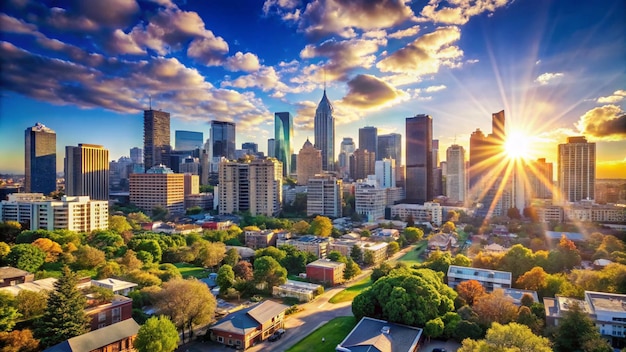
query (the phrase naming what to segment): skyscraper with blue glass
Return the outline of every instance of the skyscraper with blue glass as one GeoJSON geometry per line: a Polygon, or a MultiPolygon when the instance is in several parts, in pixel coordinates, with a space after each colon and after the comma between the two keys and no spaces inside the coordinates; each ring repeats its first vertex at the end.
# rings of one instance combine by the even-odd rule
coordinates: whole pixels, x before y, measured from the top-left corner
{"type": "Polygon", "coordinates": [[[283,163],[283,176],[289,175],[291,168],[291,156],[293,153],[292,141],[293,137],[293,120],[292,115],[288,112],[277,112],[275,115],[275,157],[283,163]]]}

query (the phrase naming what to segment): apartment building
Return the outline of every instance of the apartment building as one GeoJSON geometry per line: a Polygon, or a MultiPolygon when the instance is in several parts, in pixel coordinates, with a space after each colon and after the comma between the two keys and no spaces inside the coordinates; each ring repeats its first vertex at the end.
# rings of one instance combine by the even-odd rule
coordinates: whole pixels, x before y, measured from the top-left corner
{"type": "Polygon", "coordinates": [[[496,289],[502,288],[503,289],[511,287],[512,275],[510,272],[499,271],[495,270],[450,265],[447,273],[448,281],[448,286],[454,289],[462,282],[470,280],[476,280],[484,287],[487,292],[492,292],[496,289]]]}

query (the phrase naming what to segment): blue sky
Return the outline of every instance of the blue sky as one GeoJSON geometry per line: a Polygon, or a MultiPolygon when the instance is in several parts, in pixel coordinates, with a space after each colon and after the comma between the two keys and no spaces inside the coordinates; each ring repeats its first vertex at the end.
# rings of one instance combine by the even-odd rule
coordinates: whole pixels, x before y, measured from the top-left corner
{"type": "Polygon", "coordinates": [[[314,0],[220,1],[130,0],[54,1],[54,8],[48,2],[5,0],[0,11],[0,54],[2,97],[0,108],[0,172],[23,172],[23,132],[38,121],[57,131],[58,167],[62,170],[64,146],[82,143],[102,144],[110,150],[111,160],[129,154],[129,148],[143,145],[142,113],[151,95],[153,107],[172,113],[172,146],[175,130],[201,131],[208,137],[208,121],[213,119],[237,122],[237,146],[250,141],[258,143],[261,150],[266,152],[268,138],[273,138],[273,112],[288,111],[294,115],[296,153],[309,136],[312,140],[314,111],[326,80],[328,96],[335,108],[337,146],[345,136],[358,140],[358,128],[370,125],[379,127],[379,133],[404,133],[404,118],[422,113],[433,115],[435,137],[440,139],[440,158],[445,161],[445,149],[454,142],[468,147],[469,135],[477,128],[490,132],[491,113],[505,109],[508,130],[528,136],[530,157],[556,162],[557,145],[568,136],[584,134],[597,144],[598,177],[626,177],[626,20],[626,3],[621,0],[576,1],[517,0],[383,1],[314,0]]]}

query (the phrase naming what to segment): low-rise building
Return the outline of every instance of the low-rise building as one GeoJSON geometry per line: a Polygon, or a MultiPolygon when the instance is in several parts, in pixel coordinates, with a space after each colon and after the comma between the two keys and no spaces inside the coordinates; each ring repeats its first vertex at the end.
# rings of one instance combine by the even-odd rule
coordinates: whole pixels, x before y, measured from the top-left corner
{"type": "Polygon", "coordinates": [[[410,326],[393,323],[364,316],[343,341],[337,345],[336,351],[340,352],[355,351],[377,351],[400,352],[414,352],[418,350],[420,339],[422,335],[422,329],[410,326]]]}
{"type": "Polygon", "coordinates": [[[0,267],[0,287],[14,286],[20,284],[28,282],[32,282],[34,279],[34,274],[28,272],[14,267],[4,266],[6,267],[0,267]]]}
{"type": "Polygon", "coordinates": [[[266,248],[270,246],[276,246],[277,234],[272,230],[264,230],[260,231],[250,230],[245,230],[245,245],[248,247],[253,249],[266,248]]]}
{"type": "Polygon", "coordinates": [[[533,298],[533,302],[539,302],[538,296],[536,291],[519,289],[511,288],[506,288],[502,290],[505,296],[510,297],[517,306],[521,306],[521,300],[524,295],[529,295],[533,298]]]}
{"type": "Polygon", "coordinates": [[[400,234],[399,230],[395,229],[381,229],[377,231],[375,231],[371,234],[370,239],[374,241],[380,241],[389,242],[398,240],[400,238],[400,234]]]}
{"type": "Polygon", "coordinates": [[[381,263],[387,259],[387,251],[388,243],[384,242],[372,242],[368,241],[354,240],[345,239],[343,240],[336,240],[330,243],[329,251],[337,251],[345,256],[349,256],[354,246],[360,247],[362,251],[362,256],[359,261],[363,261],[366,251],[371,252],[374,265],[381,263]]]}
{"type": "Polygon", "coordinates": [[[455,236],[451,234],[442,233],[438,233],[431,236],[428,241],[428,250],[435,250],[448,251],[457,245],[458,241],[455,236]]]}
{"type": "Polygon", "coordinates": [[[255,344],[264,341],[276,331],[284,327],[284,315],[288,306],[271,301],[264,301],[257,304],[230,314],[209,328],[207,333],[213,341],[245,350],[255,344]]]}
{"type": "Polygon", "coordinates": [[[431,202],[425,202],[424,205],[414,204],[397,204],[390,207],[391,214],[391,218],[399,217],[401,220],[405,221],[411,216],[414,222],[430,222],[440,226],[443,220],[443,213],[441,205],[439,203],[431,202]]]}
{"type": "Polygon", "coordinates": [[[305,235],[307,236],[302,236],[288,239],[290,238],[280,236],[276,241],[276,246],[279,247],[283,245],[291,245],[295,247],[299,250],[308,252],[313,254],[318,258],[325,258],[329,251],[329,247],[330,239],[325,237],[318,237],[310,235],[305,235]]]}
{"type": "Polygon", "coordinates": [[[115,294],[125,296],[136,287],[139,286],[135,283],[111,278],[96,280],[92,280],[91,284],[94,286],[99,286],[111,290],[115,294]]]}
{"type": "Polygon", "coordinates": [[[335,262],[328,260],[322,259],[310,263],[306,265],[306,270],[307,278],[311,281],[326,284],[333,286],[343,282],[343,275],[345,268],[345,263],[335,262]]]}
{"type": "Polygon", "coordinates": [[[342,184],[342,180],[328,174],[319,174],[308,179],[307,188],[307,216],[319,215],[337,218],[342,216],[342,203],[343,199],[342,184]]]}
{"type": "Polygon", "coordinates": [[[133,344],[140,327],[132,318],[108,326],[101,329],[95,330],[72,338],[44,350],[44,352],[110,352],[114,351],[119,352],[132,352],[136,351],[133,344]]]}
{"type": "Polygon", "coordinates": [[[213,209],[214,204],[213,203],[214,198],[212,193],[200,193],[198,194],[186,194],[184,200],[185,204],[185,208],[187,209],[195,207],[199,207],[203,210],[209,210],[213,209]]]}
{"type": "Polygon", "coordinates": [[[101,302],[95,301],[88,296],[88,306],[85,310],[86,315],[90,318],[90,329],[93,330],[99,329],[116,323],[124,320],[131,319],[132,315],[132,299],[119,295],[115,295],[113,299],[109,302],[101,302]]]}
{"type": "Polygon", "coordinates": [[[486,269],[459,266],[455,265],[450,265],[447,274],[448,282],[448,286],[454,289],[462,282],[470,280],[476,280],[484,287],[487,292],[492,292],[496,289],[502,288],[503,289],[511,287],[512,275],[510,272],[501,271],[486,269]]]}
{"type": "Polygon", "coordinates": [[[287,297],[295,298],[302,302],[307,302],[311,301],[314,297],[323,291],[322,285],[292,280],[287,280],[285,284],[278,286],[273,286],[273,296],[282,298],[287,297]]]}

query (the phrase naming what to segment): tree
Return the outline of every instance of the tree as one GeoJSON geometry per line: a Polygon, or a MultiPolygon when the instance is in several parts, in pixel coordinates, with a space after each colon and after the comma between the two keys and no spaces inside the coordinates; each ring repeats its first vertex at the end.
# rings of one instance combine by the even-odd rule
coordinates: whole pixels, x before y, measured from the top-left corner
{"type": "Polygon", "coordinates": [[[9,254],[11,249],[9,245],[5,242],[0,242],[0,262],[2,262],[5,257],[9,254]]]}
{"type": "Polygon", "coordinates": [[[358,275],[361,273],[361,270],[357,263],[353,261],[352,257],[348,257],[343,275],[344,280],[349,280],[358,275]]]}
{"type": "Polygon", "coordinates": [[[283,260],[286,256],[287,255],[286,251],[277,248],[273,246],[269,246],[269,247],[259,249],[255,251],[255,258],[259,258],[265,256],[269,256],[273,258],[277,261],[279,262],[283,260]]]}
{"type": "Polygon", "coordinates": [[[421,240],[423,238],[424,234],[423,230],[419,228],[413,227],[409,227],[405,228],[403,233],[405,237],[409,243],[414,243],[421,240]]]}
{"type": "Polygon", "coordinates": [[[22,227],[20,223],[16,221],[8,221],[4,222],[0,222],[0,241],[10,243],[15,243],[18,235],[22,231],[22,227]]]}
{"type": "Polygon", "coordinates": [[[512,280],[515,281],[521,275],[530,270],[533,266],[534,258],[533,254],[531,250],[525,247],[520,244],[516,244],[509,249],[504,255],[501,260],[501,270],[508,271],[512,273],[512,280]]]}
{"type": "Polygon", "coordinates": [[[303,220],[302,220],[293,224],[292,229],[293,232],[300,235],[308,233],[309,231],[310,226],[309,223],[303,220]]]}
{"type": "Polygon", "coordinates": [[[198,252],[197,256],[196,261],[200,262],[203,266],[208,267],[215,267],[222,261],[225,256],[226,252],[225,244],[220,242],[211,242],[203,240],[193,244],[193,248],[198,252]]]}
{"type": "Polygon", "coordinates": [[[109,229],[118,233],[119,234],[132,230],[132,226],[131,225],[125,217],[121,215],[114,215],[109,217],[109,229]]]}
{"type": "Polygon", "coordinates": [[[239,278],[245,281],[250,281],[252,280],[254,276],[253,275],[252,264],[246,261],[239,261],[233,268],[233,270],[237,278],[239,278]]]}
{"type": "Polygon", "coordinates": [[[254,269],[253,273],[254,279],[257,283],[266,283],[268,291],[271,291],[272,287],[282,285],[286,280],[287,274],[287,270],[280,265],[273,257],[267,256],[263,256],[255,260],[253,265],[254,269]]]}
{"type": "Polygon", "coordinates": [[[10,294],[5,292],[0,291],[0,302],[2,302],[2,305],[0,305],[0,331],[8,331],[12,329],[21,315],[18,310],[15,306],[15,301],[14,297],[10,294]]]}
{"type": "Polygon", "coordinates": [[[156,294],[155,303],[158,312],[168,316],[177,328],[181,330],[183,342],[185,341],[185,329],[192,331],[193,327],[211,322],[213,320],[216,307],[216,299],[211,293],[207,285],[195,279],[174,279],[163,284],[163,289],[156,294]]]}
{"type": "Polygon", "coordinates": [[[127,218],[129,223],[135,231],[136,230],[140,230],[141,228],[141,224],[151,222],[151,220],[147,215],[142,212],[135,212],[127,214],[127,218]]]}
{"type": "Polygon", "coordinates": [[[371,231],[370,231],[367,229],[363,229],[360,234],[362,238],[363,237],[367,237],[367,238],[371,237],[371,231]]]}
{"type": "Polygon", "coordinates": [[[332,250],[334,251],[330,251],[327,255],[327,259],[328,259],[335,262],[341,262],[345,263],[347,260],[348,259],[339,252],[340,251],[332,250]]]}
{"type": "Polygon", "coordinates": [[[460,283],[456,288],[456,290],[460,298],[462,298],[468,305],[472,306],[477,299],[482,296],[486,293],[484,288],[478,281],[474,280],[468,280],[460,283]]]}
{"type": "Polygon", "coordinates": [[[220,294],[226,293],[226,290],[232,286],[235,280],[235,275],[233,270],[231,266],[227,264],[222,265],[218,271],[218,275],[216,281],[217,284],[220,288],[220,294]]]}
{"type": "Polygon", "coordinates": [[[497,290],[489,294],[484,295],[476,299],[472,308],[478,316],[478,320],[481,325],[488,327],[494,322],[504,324],[517,320],[518,309],[510,297],[504,295],[503,290],[497,290]]]}
{"type": "Polygon", "coordinates": [[[444,323],[440,317],[437,317],[437,318],[429,320],[426,324],[424,330],[424,332],[428,338],[437,338],[439,337],[443,334],[444,330],[444,323]]]}
{"type": "Polygon", "coordinates": [[[84,245],[77,250],[74,255],[76,259],[74,265],[79,269],[92,269],[104,264],[106,261],[106,257],[104,252],[96,248],[92,247],[88,245],[84,245]]]}
{"type": "Polygon", "coordinates": [[[143,266],[143,263],[136,257],[136,253],[132,250],[128,249],[124,255],[123,257],[118,259],[119,264],[125,267],[126,271],[130,271],[134,270],[139,269],[143,266]]]}
{"type": "Polygon", "coordinates": [[[36,352],[42,350],[39,346],[39,341],[34,338],[31,330],[27,329],[22,330],[16,330],[9,332],[0,332],[0,346],[4,346],[0,351],[5,352],[36,352]]]}
{"type": "Polygon", "coordinates": [[[367,266],[373,265],[375,260],[374,254],[373,251],[369,250],[370,249],[365,249],[363,252],[363,264],[365,264],[367,266]]]}
{"type": "Polygon", "coordinates": [[[596,348],[601,346],[606,346],[607,342],[602,339],[594,323],[578,304],[574,303],[563,314],[556,329],[554,336],[554,348],[556,352],[575,351],[583,351],[588,352],[601,350],[596,348]],[[589,346],[596,346],[593,349],[589,346]]]}
{"type": "Polygon", "coordinates": [[[545,282],[548,275],[543,268],[539,267],[535,267],[522,275],[516,280],[516,284],[519,288],[527,290],[538,291],[545,286],[546,282],[545,282]]]}
{"type": "MultiPolygon", "coordinates": [[[[108,257],[113,257],[125,243],[123,237],[118,233],[114,231],[106,231],[100,230],[92,232],[92,233],[88,242],[93,247],[100,249],[105,252],[108,257]]],[[[124,221],[125,221],[125,217],[121,217],[124,221]]]]}
{"type": "Polygon", "coordinates": [[[236,248],[231,248],[226,251],[225,256],[223,260],[223,263],[232,266],[230,267],[234,267],[241,258],[236,248]]]}
{"type": "Polygon", "coordinates": [[[39,248],[46,253],[45,262],[52,262],[56,261],[59,255],[63,253],[61,246],[57,243],[47,238],[39,238],[31,244],[39,248]]]}
{"type": "Polygon", "coordinates": [[[317,215],[313,220],[310,225],[309,232],[314,235],[322,237],[329,237],[332,231],[333,226],[329,218],[324,216],[317,215]]]}
{"type": "Polygon", "coordinates": [[[525,325],[530,328],[532,332],[536,334],[540,334],[543,326],[543,321],[533,314],[531,310],[528,306],[521,306],[518,313],[517,323],[525,325]]]}
{"type": "Polygon", "coordinates": [[[456,231],[456,227],[454,223],[451,221],[446,221],[441,227],[441,232],[448,234],[452,233],[456,231]]]}
{"type": "Polygon", "coordinates": [[[397,253],[400,249],[398,242],[394,241],[388,243],[387,252],[388,257],[392,256],[397,253]]]}
{"type": "MultiPolygon", "coordinates": [[[[138,252],[145,251],[151,254],[153,259],[153,262],[157,263],[161,262],[162,258],[163,248],[160,244],[156,239],[143,239],[134,244],[132,249],[138,252]]],[[[134,240],[129,243],[129,247],[131,246],[130,243],[134,243],[134,240]]]]}
{"type": "Polygon", "coordinates": [[[89,319],[85,313],[86,298],[77,288],[78,277],[66,266],[64,266],[61,277],[54,284],[54,290],[50,292],[47,307],[42,317],[36,324],[36,335],[40,339],[40,343],[46,347],[52,346],[68,339],[85,333],[89,331],[88,323],[89,319]]]}
{"type": "Polygon", "coordinates": [[[386,276],[390,273],[393,268],[388,262],[383,262],[377,267],[372,270],[372,273],[370,277],[372,282],[376,282],[379,278],[386,276]]]}
{"type": "Polygon", "coordinates": [[[33,273],[37,271],[45,261],[46,253],[39,248],[31,244],[17,244],[11,248],[10,253],[6,256],[5,261],[11,266],[33,273]]]}
{"type": "Polygon", "coordinates": [[[361,262],[363,255],[363,251],[360,246],[359,246],[355,244],[351,249],[350,253],[350,257],[356,262],[361,262]]]}
{"type": "Polygon", "coordinates": [[[509,219],[517,219],[517,220],[521,219],[521,215],[519,209],[515,207],[514,207],[507,209],[507,217],[509,217],[509,219]]]}
{"type": "Polygon", "coordinates": [[[168,209],[159,206],[152,208],[152,220],[157,221],[162,221],[168,218],[169,213],[168,209]]]}
{"type": "Polygon", "coordinates": [[[20,290],[15,298],[16,302],[16,307],[21,315],[23,319],[30,319],[37,316],[42,315],[46,309],[47,305],[47,295],[43,292],[39,292],[27,290],[20,290]]]}
{"type": "Polygon", "coordinates": [[[487,352],[514,351],[525,352],[552,352],[550,345],[550,341],[546,338],[535,335],[527,326],[516,323],[512,323],[504,325],[498,323],[494,323],[487,331],[485,339],[476,341],[477,340],[467,339],[463,340],[462,347],[457,351],[462,352],[472,352],[476,351],[487,352]]]}
{"type": "Polygon", "coordinates": [[[478,324],[472,321],[465,320],[461,320],[457,325],[453,333],[453,337],[458,341],[462,341],[467,338],[472,339],[478,339],[483,336],[484,331],[482,329],[478,324]]]}
{"type": "Polygon", "coordinates": [[[172,352],[178,347],[179,337],[176,326],[172,322],[167,316],[161,316],[157,317],[150,317],[140,328],[134,341],[134,347],[139,352],[172,352]]]}

